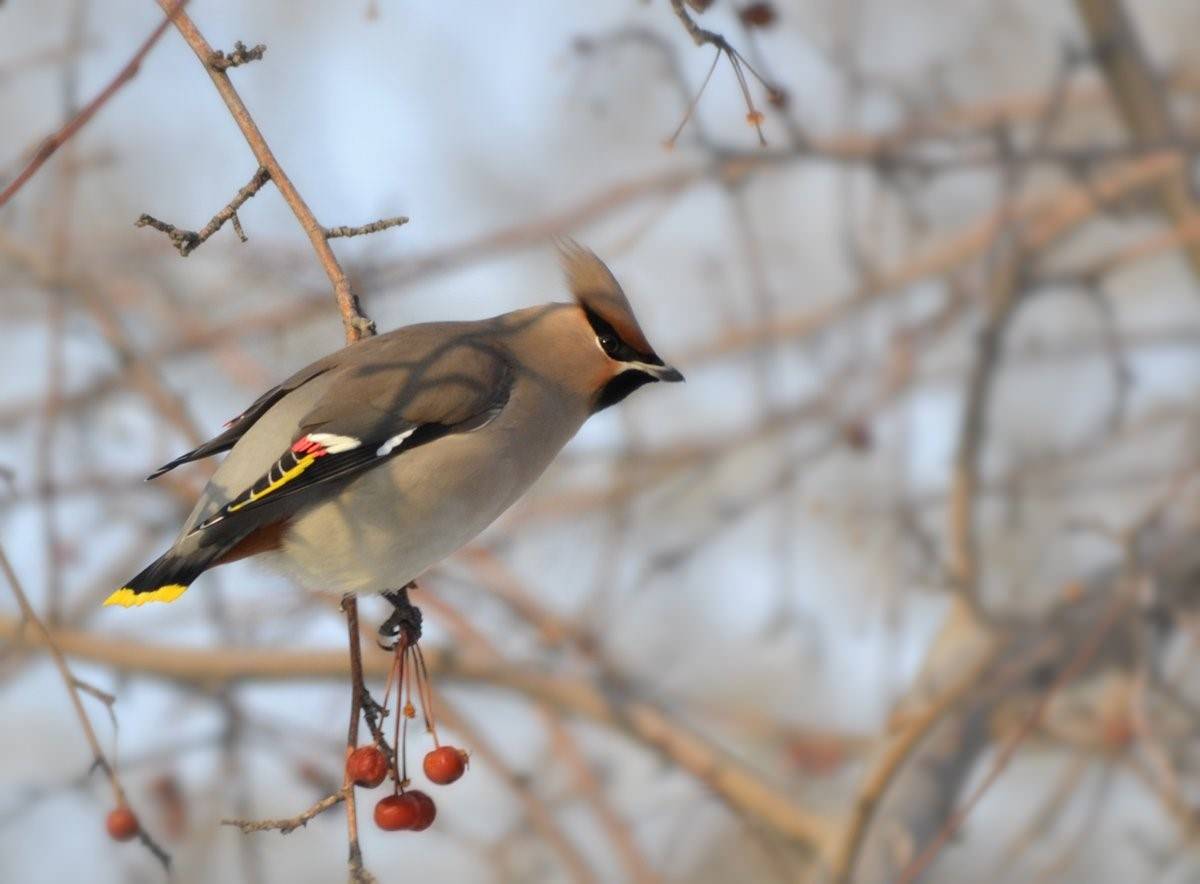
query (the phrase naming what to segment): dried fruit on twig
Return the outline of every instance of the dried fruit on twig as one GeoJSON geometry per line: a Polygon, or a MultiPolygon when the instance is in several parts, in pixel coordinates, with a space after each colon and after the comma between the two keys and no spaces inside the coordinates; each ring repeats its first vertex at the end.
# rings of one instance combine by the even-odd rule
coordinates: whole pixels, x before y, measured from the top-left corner
{"type": "Polygon", "coordinates": [[[436,817],[436,806],[432,799],[425,793],[418,790],[414,790],[407,793],[403,797],[408,798],[416,807],[417,818],[411,828],[415,831],[423,831],[431,825],[436,817]]]}
{"type": "Polygon", "coordinates": [[[367,745],[356,748],[347,759],[346,768],[347,777],[357,786],[368,788],[374,788],[380,785],[387,776],[389,769],[388,761],[383,752],[373,745],[367,745]]]}
{"type": "Polygon", "coordinates": [[[121,806],[111,810],[106,819],[106,828],[110,837],[117,841],[125,842],[131,840],[137,836],[140,830],[140,826],[136,815],[127,806],[121,806]]]}
{"type": "Polygon", "coordinates": [[[435,784],[444,785],[452,783],[460,778],[465,771],[468,761],[468,755],[464,751],[448,745],[443,745],[427,753],[424,759],[423,768],[428,779],[435,784]]]}

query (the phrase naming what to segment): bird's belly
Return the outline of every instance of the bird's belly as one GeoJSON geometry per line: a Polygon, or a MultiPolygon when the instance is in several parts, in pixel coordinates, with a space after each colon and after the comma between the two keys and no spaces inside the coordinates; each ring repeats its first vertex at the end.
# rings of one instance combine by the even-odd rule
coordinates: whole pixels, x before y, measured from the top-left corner
{"type": "Polygon", "coordinates": [[[296,515],[283,535],[281,549],[268,562],[288,572],[309,588],[340,593],[367,593],[399,588],[473,539],[511,505],[532,484],[574,432],[574,427],[560,438],[542,438],[532,446],[518,434],[493,425],[470,434],[452,435],[411,450],[353,480],[340,494],[296,515]],[[481,444],[475,434],[488,434],[487,444],[481,444]]]}

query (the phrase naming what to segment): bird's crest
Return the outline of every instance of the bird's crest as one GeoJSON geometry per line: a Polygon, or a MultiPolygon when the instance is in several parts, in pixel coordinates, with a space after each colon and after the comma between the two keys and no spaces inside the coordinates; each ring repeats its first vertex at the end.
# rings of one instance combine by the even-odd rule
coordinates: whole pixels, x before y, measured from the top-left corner
{"type": "Polygon", "coordinates": [[[626,344],[642,354],[652,354],[653,350],[636,320],[632,308],[619,284],[607,267],[594,253],[569,238],[561,238],[557,242],[561,262],[569,289],[580,306],[607,322],[626,344]]]}

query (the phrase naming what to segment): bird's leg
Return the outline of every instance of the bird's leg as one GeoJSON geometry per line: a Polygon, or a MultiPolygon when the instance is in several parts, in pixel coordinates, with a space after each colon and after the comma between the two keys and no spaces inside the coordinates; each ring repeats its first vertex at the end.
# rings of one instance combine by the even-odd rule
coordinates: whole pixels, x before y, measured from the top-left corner
{"type": "Polygon", "coordinates": [[[417,587],[415,581],[399,589],[382,593],[383,597],[393,606],[394,610],[379,628],[379,645],[386,650],[393,650],[403,637],[406,646],[413,646],[422,636],[422,615],[420,610],[409,601],[408,589],[417,587]]]}

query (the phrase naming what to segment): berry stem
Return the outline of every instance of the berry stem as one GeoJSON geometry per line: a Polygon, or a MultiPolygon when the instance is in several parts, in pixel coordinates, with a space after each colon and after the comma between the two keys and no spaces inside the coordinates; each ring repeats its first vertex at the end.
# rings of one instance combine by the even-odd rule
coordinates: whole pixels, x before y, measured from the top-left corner
{"type": "Polygon", "coordinates": [[[721,58],[722,53],[719,48],[714,57],[712,64],[699,89],[687,108],[683,117],[677,127],[665,143],[666,147],[673,148],[687,124],[694,114],[700,100],[721,58]]]}
{"type": "Polygon", "coordinates": [[[395,682],[400,661],[399,646],[394,650],[393,663],[389,670],[385,684],[385,688],[383,696],[382,705],[385,711],[389,703],[391,691],[395,682]]]}
{"type": "Polygon", "coordinates": [[[423,689],[421,701],[426,729],[432,736],[435,747],[439,747],[440,743],[437,732],[434,711],[432,685],[425,659],[419,645],[415,647],[417,665],[419,666],[418,679],[418,686],[423,689]]]}
{"type": "Polygon", "coordinates": [[[396,650],[397,685],[396,690],[396,719],[394,725],[394,751],[399,758],[394,760],[393,767],[397,771],[394,792],[399,793],[407,779],[406,747],[407,719],[403,712],[404,691],[406,676],[406,664],[408,653],[407,640],[402,636],[396,650]]]}

